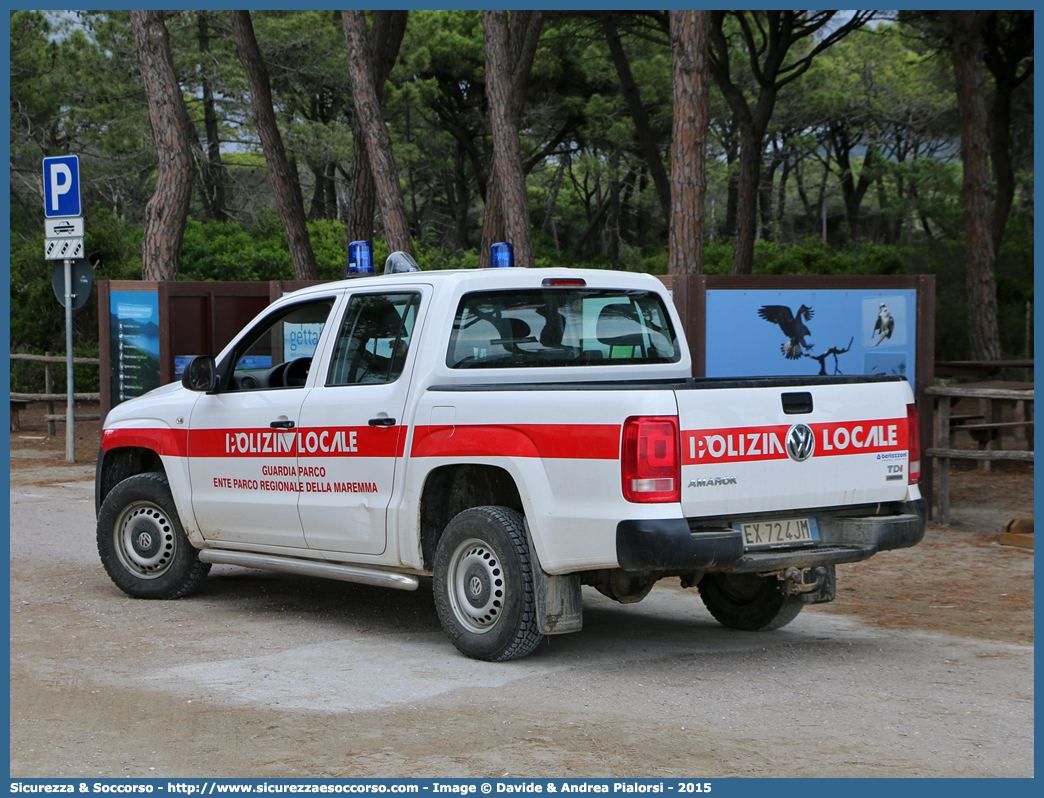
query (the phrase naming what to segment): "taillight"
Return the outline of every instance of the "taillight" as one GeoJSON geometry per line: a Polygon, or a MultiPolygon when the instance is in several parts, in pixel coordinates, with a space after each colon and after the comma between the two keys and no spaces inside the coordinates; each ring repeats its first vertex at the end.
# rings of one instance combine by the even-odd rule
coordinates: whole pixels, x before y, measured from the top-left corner
{"type": "Polygon", "coordinates": [[[908,464],[908,484],[917,484],[919,480],[921,467],[920,458],[921,458],[920,447],[919,422],[916,404],[907,404],[907,410],[909,459],[908,464]]]}
{"type": "Polygon", "coordinates": [[[677,417],[631,417],[626,420],[623,430],[622,479],[623,494],[626,500],[638,503],[676,502],[680,500],[680,449],[677,417]]]}

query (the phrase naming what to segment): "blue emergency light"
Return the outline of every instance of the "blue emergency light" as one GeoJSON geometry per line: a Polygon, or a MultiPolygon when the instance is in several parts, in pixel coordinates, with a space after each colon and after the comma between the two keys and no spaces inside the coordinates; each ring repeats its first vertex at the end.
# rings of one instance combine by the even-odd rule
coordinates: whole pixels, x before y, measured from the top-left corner
{"type": "Polygon", "coordinates": [[[491,245],[491,267],[514,267],[513,245],[505,242],[498,242],[491,245]]]}
{"type": "Polygon", "coordinates": [[[365,276],[375,274],[372,245],[370,241],[363,240],[350,242],[348,246],[348,276],[365,276]]]}

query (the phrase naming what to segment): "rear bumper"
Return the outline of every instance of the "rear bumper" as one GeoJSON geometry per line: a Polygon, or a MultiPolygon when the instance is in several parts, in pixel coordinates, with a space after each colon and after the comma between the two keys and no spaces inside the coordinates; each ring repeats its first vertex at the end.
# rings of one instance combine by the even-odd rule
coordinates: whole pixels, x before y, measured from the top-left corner
{"type": "Polygon", "coordinates": [[[786,514],[793,516],[813,516],[817,519],[820,541],[818,546],[786,550],[777,549],[745,552],[741,533],[722,522],[721,526],[704,527],[702,519],[629,520],[618,523],[616,540],[617,560],[621,568],[630,571],[685,571],[694,570],[738,572],[774,571],[792,566],[805,567],[853,562],[866,559],[881,551],[914,546],[923,539],[927,521],[927,507],[923,498],[893,506],[890,514],[859,515],[833,514],[815,510],[786,514]]]}

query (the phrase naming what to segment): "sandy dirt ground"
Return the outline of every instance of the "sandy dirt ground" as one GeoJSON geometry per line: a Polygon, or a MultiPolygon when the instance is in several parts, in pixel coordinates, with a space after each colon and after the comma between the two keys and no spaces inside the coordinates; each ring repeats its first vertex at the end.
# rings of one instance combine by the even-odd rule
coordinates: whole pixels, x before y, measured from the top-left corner
{"type": "Polygon", "coordinates": [[[1033,552],[997,544],[1005,520],[1033,515],[1033,471],[1025,465],[954,469],[952,526],[931,525],[922,545],[839,568],[837,601],[807,609],[787,628],[768,634],[733,633],[716,625],[694,594],[665,579],[642,604],[623,608],[585,589],[585,627],[582,633],[551,638],[526,660],[498,666],[461,658],[440,632],[427,579],[415,594],[217,566],[197,595],[174,603],[129,600],[110,583],[99,563],[94,542],[93,463],[98,438],[97,421],[78,424],[77,464],[64,463],[64,437],[48,437],[40,408],[23,411],[21,430],[11,433],[11,775],[15,777],[358,777],[530,777],[1033,776],[1033,552]]]}

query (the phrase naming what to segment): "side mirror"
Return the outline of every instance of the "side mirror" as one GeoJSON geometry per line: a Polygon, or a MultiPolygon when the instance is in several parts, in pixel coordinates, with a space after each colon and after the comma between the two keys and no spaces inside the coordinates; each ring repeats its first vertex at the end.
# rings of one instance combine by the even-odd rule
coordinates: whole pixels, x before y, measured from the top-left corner
{"type": "Polygon", "coordinates": [[[216,388],[217,376],[215,361],[214,357],[209,355],[200,355],[192,358],[185,367],[182,378],[182,386],[188,390],[200,392],[211,392],[216,388]]]}

